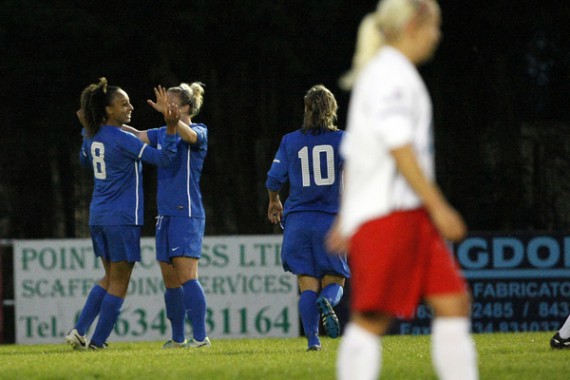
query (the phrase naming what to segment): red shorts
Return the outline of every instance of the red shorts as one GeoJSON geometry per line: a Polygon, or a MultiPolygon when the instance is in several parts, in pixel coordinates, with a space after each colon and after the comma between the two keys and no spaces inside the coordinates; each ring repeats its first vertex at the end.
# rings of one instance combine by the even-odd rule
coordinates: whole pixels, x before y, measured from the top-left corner
{"type": "Polygon", "coordinates": [[[414,316],[415,310],[422,298],[437,295],[467,292],[467,284],[460,273],[460,270],[449,250],[424,209],[396,212],[386,216],[366,223],[359,228],[350,241],[349,266],[352,273],[351,286],[351,306],[354,311],[363,312],[380,312],[403,318],[410,318],[414,316]]]}

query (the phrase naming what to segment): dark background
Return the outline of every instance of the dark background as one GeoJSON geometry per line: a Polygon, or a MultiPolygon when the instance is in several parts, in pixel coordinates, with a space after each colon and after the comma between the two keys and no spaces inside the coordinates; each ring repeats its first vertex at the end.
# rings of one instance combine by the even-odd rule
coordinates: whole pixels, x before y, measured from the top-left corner
{"type": "MultiPolygon", "coordinates": [[[[193,120],[209,126],[209,151],[201,183],[207,212],[206,235],[278,233],[266,220],[267,197],[263,182],[282,135],[301,126],[304,94],[313,84],[322,83],[334,92],[339,103],[339,127],[344,128],[349,95],[336,87],[338,77],[350,67],[357,27],[364,14],[375,9],[377,0],[318,0],[78,1],[1,0],[0,5],[0,71],[2,82],[0,105],[0,239],[88,237],[87,216],[92,180],[79,166],[80,126],[75,117],[81,90],[102,75],[127,91],[135,108],[131,125],[143,130],[161,125],[161,117],[145,103],[155,85],[173,86],[183,82],[202,81],[206,86],[204,110],[193,120]]],[[[570,88],[570,1],[485,0],[481,1],[441,0],[444,38],[434,60],[420,69],[433,96],[435,123],[438,182],[450,200],[465,217],[471,231],[516,230],[567,230],[570,226],[570,110],[568,99],[570,88]]],[[[145,237],[154,235],[156,170],[148,165],[145,169],[145,237]]]]}

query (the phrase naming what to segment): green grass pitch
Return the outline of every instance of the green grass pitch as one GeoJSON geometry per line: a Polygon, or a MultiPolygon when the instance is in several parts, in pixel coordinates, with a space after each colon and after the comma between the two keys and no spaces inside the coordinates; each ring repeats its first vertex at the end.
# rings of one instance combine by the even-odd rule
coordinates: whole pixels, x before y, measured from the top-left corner
{"type": "MultiPolygon", "coordinates": [[[[323,351],[317,352],[305,352],[306,342],[304,338],[284,339],[266,339],[229,340],[212,340],[212,348],[197,350],[162,350],[162,342],[114,343],[107,350],[83,352],[75,351],[65,344],[41,345],[0,345],[0,379],[131,379],[135,380],[146,379],[164,380],[189,378],[198,379],[334,379],[336,354],[340,339],[322,338],[323,351]]],[[[570,350],[552,350],[549,346],[549,340],[553,333],[536,332],[532,333],[513,333],[475,334],[474,339],[478,350],[480,378],[492,380],[505,379],[570,379],[570,350]]],[[[429,336],[388,336],[383,339],[383,363],[381,377],[385,379],[436,379],[431,362],[429,336]]]]}

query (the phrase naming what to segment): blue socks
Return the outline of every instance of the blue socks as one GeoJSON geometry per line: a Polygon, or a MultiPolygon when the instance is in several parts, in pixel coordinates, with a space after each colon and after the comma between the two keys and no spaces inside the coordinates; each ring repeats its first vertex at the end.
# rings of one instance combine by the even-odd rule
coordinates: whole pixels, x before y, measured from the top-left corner
{"type": "Polygon", "coordinates": [[[320,345],[320,341],[318,336],[319,320],[320,314],[316,304],[317,297],[317,293],[311,290],[306,290],[301,293],[298,304],[301,319],[306,338],[307,337],[309,346],[320,345]]]}
{"type": "Polygon", "coordinates": [[[94,333],[91,340],[92,344],[98,347],[102,347],[111,333],[114,327],[120,313],[120,310],[124,301],[122,298],[107,293],[104,297],[102,303],[98,322],[94,333]]]}
{"type": "Polygon", "coordinates": [[[330,303],[333,307],[337,305],[340,301],[342,297],[343,293],[343,287],[340,285],[336,283],[331,283],[321,290],[319,297],[325,297],[330,303]]]}
{"type": "Polygon", "coordinates": [[[165,301],[166,315],[171,322],[172,338],[173,342],[182,343],[185,339],[185,321],[186,313],[184,303],[184,291],[182,287],[176,288],[166,288],[164,299],[165,301]]]}
{"type": "Polygon", "coordinates": [[[102,302],[104,297],[107,293],[105,289],[100,286],[101,285],[96,284],[91,290],[87,298],[86,302],[76,323],[75,328],[80,335],[86,335],[88,330],[100,311],[102,302]]]}
{"type": "Polygon", "coordinates": [[[193,279],[182,284],[184,296],[184,305],[186,309],[188,317],[192,325],[193,333],[193,338],[198,341],[203,341],[206,337],[206,325],[205,321],[206,315],[206,301],[204,292],[200,283],[197,279],[193,279]]]}

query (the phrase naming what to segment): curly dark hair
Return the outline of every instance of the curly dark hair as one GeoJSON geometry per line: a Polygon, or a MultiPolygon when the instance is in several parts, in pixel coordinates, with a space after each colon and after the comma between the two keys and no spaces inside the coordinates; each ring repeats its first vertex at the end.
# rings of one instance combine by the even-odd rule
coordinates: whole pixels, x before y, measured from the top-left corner
{"type": "Polygon", "coordinates": [[[115,94],[121,88],[114,86],[109,86],[106,77],[100,77],[98,83],[91,84],[82,91],[80,99],[80,105],[83,110],[86,123],[86,129],[87,135],[91,137],[95,135],[107,119],[105,107],[111,104],[112,101],[115,94]]]}

